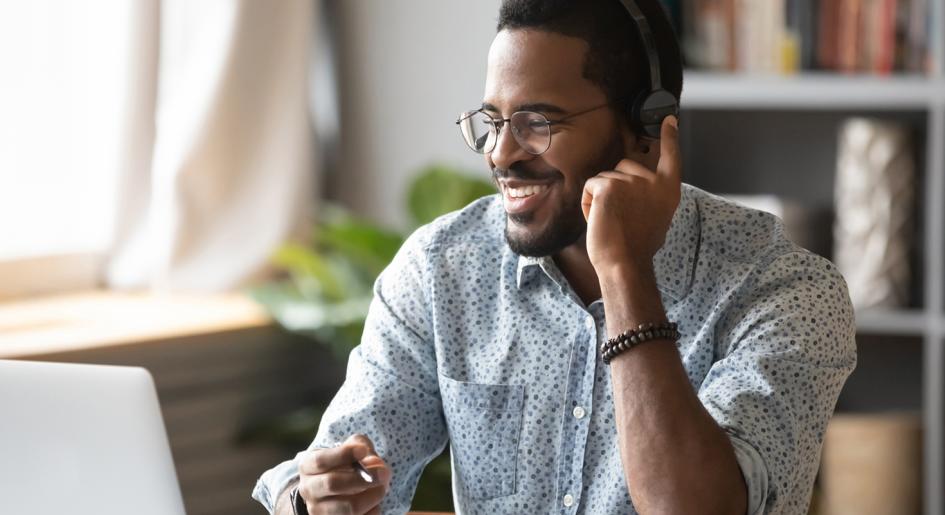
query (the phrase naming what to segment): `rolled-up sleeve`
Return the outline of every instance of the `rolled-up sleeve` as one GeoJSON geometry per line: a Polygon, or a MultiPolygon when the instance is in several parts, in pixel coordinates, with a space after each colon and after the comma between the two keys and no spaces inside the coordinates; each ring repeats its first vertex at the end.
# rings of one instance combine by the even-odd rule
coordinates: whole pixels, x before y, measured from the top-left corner
{"type": "MultiPolygon", "coordinates": [[[[421,234],[414,233],[374,284],[374,292],[360,345],[353,350],[349,358],[345,381],[325,412],[316,436],[309,449],[337,446],[354,433],[365,434],[374,442],[377,452],[393,469],[391,488],[381,506],[383,514],[408,512],[422,469],[445,448],[448,439],[438,387],[425,257],[426,248],[421,234]]],[[[274,499],[297,474],[297,458],[285,462],[264,473],[252,495],[271,511],[274,499]]]]}
{"type": "Polygon", "coordinates": [[[799,251],[782,255],[752,273],[730,299],[730,304],[716,329],[717,347],[722,357],[714,363],[699,389],[699,397],[711,415],[730,436],[748,488],[750,514],[807,514],[825,431],[843,385],[855,366],[856,358],[854,315],[844,280],[829,261],[810,253],[799,251]]]}

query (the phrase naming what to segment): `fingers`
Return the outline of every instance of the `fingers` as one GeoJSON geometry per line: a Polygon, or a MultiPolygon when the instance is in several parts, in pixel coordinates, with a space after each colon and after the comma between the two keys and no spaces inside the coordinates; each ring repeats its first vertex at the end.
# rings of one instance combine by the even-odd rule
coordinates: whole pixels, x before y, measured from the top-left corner
{"type": "Polygon", "coordinates": [[[585,221],[588,221],[593,200],[596,197],[601,186],[601,182],[608,179],[598,177],[601,175],[600,174],[591,178],[586,181],[583,187],[581,205],[583,214],[585,221]]]}
{"type": "Polygon", "coordinates": [[[624,175],[633,176],[649,180],[655,179],[655,174],[644,165],[636,161],[626,158],[620,160],[617,164],[614,171],[624,175]]]}
{"type": "Polygon", "coordinates": [[[369,456],[362,460],[361,461],[362,466],[373,476],[376,482],[385,485],[385,487],[389,486],[392,476],[392,471],[385,461],[378,456],[374,455],[375,456],[369,456]]]}
{"type": "Polygon", "coordinates": [[[352,499],[351,504],[355,514],[361,515],[378,506],[383,499],[386,493],[385,488],[381,486],[377,486],[367,491],[363,494],[352,499]]]}
{"type": "Polygon", "coordinates": [[[384,493],[383,488],[375,487],[361,495],[355,496],[338,496],[322,500],[315,506],[309,506],[309,514],[332,514],[357,515],[380,514],[379,505],[383,499],[384,493]]]}
{"type": "Polygon", "coordinates": [[[343,444],[333,448],[313,450],[304,457],[299,465],[300,474],[317,474],[327,472],[339,468],[350,468],[355,461],[361,461],[371,455],[376,455],[372,442],[365,436],[356,434],[348,438],[343,444]]]}
{"type": "Polygon", "coordinates": [[[649,172],[644,175],[638,172],[630,173],[615,171],[605,171],[600,173],[595,177],[600,178],[608,178],[631,183],[642,180],[648,182],[652,182],[653,178],[653,174],[649,172]]]}
{"type": "Polygon", "coordinates": [[[594,201],[601,202],[603,206],[608,202],[604,199],[615,192],[614,184],[611,184],[612,181],[618,180],[631,183],[639,179],[622,174],[618,172],[611,171],[600,173],[586,181],[583,190],[581,204],[583,214],[586,222],[589,219],[591,206],[594,201]]]}
{"type": "Polygon", "coordinates": [[[664,118],[661,128],[660,153],[660,157],[657,166],[657,174],[663,176],[679,181],[681,176],[681,165],[678,138],[678,120],[676,116],[671,115],[664,118]]]}
{"type": "MultiPolygon", "coordinates": [[[[320,506],[324,501],[334,499],[333,503],[337,504],[338,499],[382,498],[389,488],[393,472],[384,460],[377,455],[370,439],[363,435],[353,435],[337,447],[325,449],[315,449],[304,455],[299,465],[300,481],[299,488],[303,498],[308,502],[320,506]],[[372,482],[367,482],[355,468],[355,463],[359,463],[374,478],[372,482]]],[[[366,506],[360,513],[367,511],[373,504],[366,506]]]]}
{"type": "Polygon", "coordinates": [[[339,470],[313,475],[300,476],[299,488],[305,499],[317,500],[333,496],[358,494],[376,486],[378,483],[367,483],[354,469],[345,471],[339,470]]]}

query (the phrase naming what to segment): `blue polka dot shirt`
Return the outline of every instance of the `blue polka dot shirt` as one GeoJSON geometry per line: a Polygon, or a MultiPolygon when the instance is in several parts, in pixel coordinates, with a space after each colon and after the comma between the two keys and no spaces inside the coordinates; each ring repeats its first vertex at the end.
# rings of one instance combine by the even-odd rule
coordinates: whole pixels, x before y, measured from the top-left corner
{"type": "MultiPolygon", "coordinates": [[[[383,514],[406,513],[424,466],[449,444],[452,454],[454,499],[458,514],[635,514],[619,454],[610,371],[596,351],[605,338],[605,309],[600,299],[586,307],[550,258],[529,258],[513,254],[504,238],[505,213],[498,194],[477,201],[414,232],[377,281],[361,344],[350,355],[345,382],[329,406],[310,448],[335,446],[354,433],[368,434],[393,471],[391,489],[382,504],[383,514]]],[[[826,425],[841,389],[856,363],[854,316],[844,280],[830,262],[791,243],[778,219],[683,184],[681,199],[664,244],[653,259],[658,285],[668,318],[679,323],[678,352],[698,397],[731,441],[749,490],[749,514],[807,514],[826,425]]],[[[252,495],[268,508],[296,474],[299,455],[263,473],[252,495]]]]}

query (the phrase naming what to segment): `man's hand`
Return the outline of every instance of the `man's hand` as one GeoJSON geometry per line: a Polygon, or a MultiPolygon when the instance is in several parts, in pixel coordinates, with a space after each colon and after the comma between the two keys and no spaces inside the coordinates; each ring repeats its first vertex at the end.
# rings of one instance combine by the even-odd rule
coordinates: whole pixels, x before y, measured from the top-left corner
{"type": "Polygon", "coordinates": [[[585,182],[581,206],[588,225],[586,243],[589,259],[600,277],[624,265],[650,267],[655,254],[663,244],[673,216],[680,200],[681,176],[681,164],[678,145],[678,132],[674,115],[664,119],[661,129],[660,156],[655,173],[639,163],[628,159],[621,160],[614,171],[603,171],[585,182]]]}
{"type": "Polygon", "coordinates": [[[376,454],[372,442],[364,435],[357,434],[351,436],[340,446],[329,449],[316,449],[307,454],[299,464],[299,492],[306,503],[309,515],[333,514],[372,515],[380,513],[379,505],[389,488],[392,473],[390,467],[376,454]],[[367,483],[352,466],[357,460],[375,479],[374,483],[367,483]]]}

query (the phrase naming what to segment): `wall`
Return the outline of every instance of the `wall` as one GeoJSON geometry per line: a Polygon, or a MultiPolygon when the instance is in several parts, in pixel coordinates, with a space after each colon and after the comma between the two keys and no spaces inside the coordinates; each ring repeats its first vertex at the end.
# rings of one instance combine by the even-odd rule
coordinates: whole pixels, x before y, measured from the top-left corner
{"type": "Polygon", "coordinates": [[[399,226],[407,222],[403,207],[407,180],[422,166],[435,162],[458,165],[487,178],[487,169],[482,158],[467,149],[454,122],[460,112],[479,105],[482,101],[487,53],[495,32],[500,0],[480,0],[465,2],[446,2],[439,0],[347,0],[337,3],[341,106],[341,152],[338,169],[329,172],[326,186],[330,196],[374,219],[399,226]]]}

